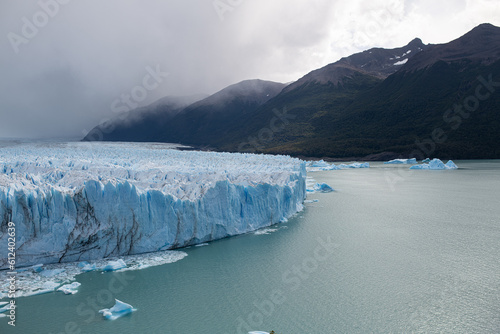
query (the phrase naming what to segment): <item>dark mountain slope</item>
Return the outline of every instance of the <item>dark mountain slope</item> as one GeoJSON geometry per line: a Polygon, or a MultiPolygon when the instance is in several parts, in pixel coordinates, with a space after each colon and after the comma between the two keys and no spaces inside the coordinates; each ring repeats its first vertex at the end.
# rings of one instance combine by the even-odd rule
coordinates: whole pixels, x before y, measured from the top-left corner
{"type": "Polygon", "coordinates": [[[242,118],[249,117],[257,108],[277,95],[285,86],[285,84],[260,80],[247,80],[228,87],[213,95],[186,108],[172,119],[170,123],[156,139],[160,141],[173,142],[177,142],[194,145],[213,145],[218,142],[220,138],[234,131],[241,131],[236,126],[242,118]]]}
{"type": "MultiPolygon", "coordinates": [[[[487,100],[481,101],[476,111],[467,118],[448,112],[456,104],[473,101],[477,88],[481,83],[478,78],[492,76],[493,81],[500,82],[498,47],[500,43],[499,28],[489,25],[481,25],[462,37],[450,43],[432,46],[410,58],[401,69],[384,80],[351,91],[351,98],[342,100],[340,95],[331,95],[320,104],[324,95],[317,89],[307,88],[311,83],[292,89],[288,87],[278,96],[262,107],[260,114],[271,114],[269,110],[280,104],[287,107],[292,114],[299,114],[286,128],[269,140],[260,142],[256,152],[285,153],[294,155],[343,157],[362,156],[390,151],[404,156],[423,152],[419,143],[431,141],[433,130],[445,132],[446,140],[433,144],[436,148],[423,150],[440,157],[459,158],[500,157],[498,149],[500,142],[499,130],[500,92],[491,93],[487,100]],[[289,96],[300,95],[303,102],[298,109],[296,101],[289,96]],[[302,127],[302,136],[296,136],[302,127]],[[459,45],[464,46],[461,53],[459,45]],[[435,59],[434,63],[429,63],[431,59],[435,59]]],[[[251,133],[245,133],[242,139],[258,136],[258,130],[251,133]]],[[[229,150],[237,148],[229,140],[223,148],[229,150]]],[[[332,91],[339,88],[332,84],[332,91]]]]}
{"type": "Polygon", "coordinates": [[[190,96],[167,96],[147,106],[126,112],[121,113],[104,126],[97,126],[82,140],[89,141],[101,140],[112,141],[132,141],[147,142],[154,141],[158,134],[168,125],[170,120],[185,108],[193,103],[207,97],[203,95],[194,95],[190,96]]]}

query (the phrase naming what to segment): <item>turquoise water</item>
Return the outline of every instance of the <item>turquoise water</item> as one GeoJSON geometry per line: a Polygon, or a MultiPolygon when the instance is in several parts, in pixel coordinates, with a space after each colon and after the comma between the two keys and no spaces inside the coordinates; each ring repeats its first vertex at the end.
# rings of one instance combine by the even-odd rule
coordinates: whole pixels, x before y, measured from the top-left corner
{"type": "Polygon", "coordinates": [[[274,331],[278,334],[315,333],[500,333],[500,161],[455,161],[461,169],[454,171],[409,171],[407,166],[389,166],[376,163],[369,169],[309,173],[319,182],[326,182],[337,190],[333,193],[309,195],[308,200],[318,198],[318,202],[306,204],[306,209],[288,222],[275,227],[276,231],[261,235],[250,234],[214,242],[207,246],[187,248],[188,257],[178,262],[139,271],[119,273],[88,273],[76,277],[83,284],[75,296],[56,293],[18,299],[17,320],[15,329],[7,325],[7,319],[0,319],[0,333],[246,333],[250,330],[274,331]],[[96,311],[113,305],[112,298],[117,298],[139,309],[132,314],[114,321],[105,321],[96,311]]]}

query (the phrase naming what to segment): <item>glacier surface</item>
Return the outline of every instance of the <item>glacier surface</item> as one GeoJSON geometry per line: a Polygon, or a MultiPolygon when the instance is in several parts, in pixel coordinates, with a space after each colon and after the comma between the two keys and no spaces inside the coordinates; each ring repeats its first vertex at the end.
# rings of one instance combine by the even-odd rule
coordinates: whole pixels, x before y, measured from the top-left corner
{"type": "MultiPolygon", "coordinates": [[[[7,245],[7,224],[14,221],[16,230],[16,259],[18,267],[42,263],[46,264],[90,260],[173,249],[206,242],[230,236],[249,232],[284,221],[302,209],[306,193],[306,167],[303,161],[285,156],[182,151],[168,149],[162,144],[126,143],[71,143],[33,144],[28,143],[0,148],[0,244],[7,245]]],[[[7,246],[0,249],[0,269],[7,267],[7,246]]]]}

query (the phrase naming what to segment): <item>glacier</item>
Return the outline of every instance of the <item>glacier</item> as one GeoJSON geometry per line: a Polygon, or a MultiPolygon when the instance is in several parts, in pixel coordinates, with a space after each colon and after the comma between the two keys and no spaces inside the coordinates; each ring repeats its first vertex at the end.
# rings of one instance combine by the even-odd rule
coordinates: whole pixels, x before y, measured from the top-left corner
{"type": "Polygon", "coordinates": [[[410,169],[431,170],[447,170],[458,169],[458,166],[451,160],[450,160],[445,164],[439,159],[433,159],[433,160],[426,164],[426,163],[418,165],[411,166],[410,169]]]}
{"type": "MultiPolygon", "coordinates": [[[[306,194],[306,164],[301,160],[285,156],[185,151],[174,150],[162,144],[126,143],[26,143],[0,148],[0,244],[8,245],[7,223],[14,222],[16,231],[16,263],[18,267],[33,265],[92,260],[175,249],[249,232],[284,221],[302,209],[306,194]]],[[[7,247],[0,249],[0,269],[7,268],[7,247]]]]}

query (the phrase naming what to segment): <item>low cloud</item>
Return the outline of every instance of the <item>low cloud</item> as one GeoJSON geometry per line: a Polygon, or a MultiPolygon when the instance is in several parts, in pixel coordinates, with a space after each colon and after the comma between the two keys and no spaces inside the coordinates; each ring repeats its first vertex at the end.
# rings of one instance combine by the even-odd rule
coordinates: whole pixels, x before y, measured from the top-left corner
{"type": "Polygon", "coordinates": [[[433,10],[435,3],[428,0],[398,1],[342,1],[320,0],[305,1],[223,0],[172,1],[152,0],[143,1],[53,0],[26,1],[5,1],[0,3],[1,68],[0,89],[0,137],[82,136],[82,131],[91,128],[104,118],[113,116],[112,102],[142,85],[148,68],[160,67],[168,76],[140,102],[141,106],[167,95],[210,94],[240,80],[256,78],[284,82],[295,80],[310,71],[353,53],[374,46],[393,47],[405,44],[415,37],[420,37],[426,43],[444,42],[458,37],[484,21],[500,26],[500,6],[496,0],[462,1],[444,1],[440,11],[433,10]]]}

